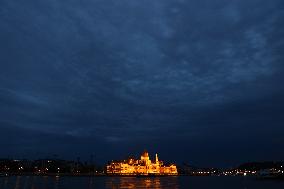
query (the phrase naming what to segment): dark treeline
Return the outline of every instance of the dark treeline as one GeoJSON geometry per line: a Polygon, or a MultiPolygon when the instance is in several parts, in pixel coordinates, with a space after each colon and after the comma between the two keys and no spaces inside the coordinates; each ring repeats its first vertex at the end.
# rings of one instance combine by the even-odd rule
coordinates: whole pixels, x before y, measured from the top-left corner
{"type": "Polygon", "coordinates": [[[78,159],[77,161],[73,161],[57,159],[48,159],[28,160],[24,159],[20,160],[6,159],[0,159],[0,172],[11,173],[30,173],[43,174],[56,173],[60,174],[65,173],[75,174],[94,173],[99,173],[103,172],[103,167],[102,167],[90,162],[82,162],[78,159]]]}

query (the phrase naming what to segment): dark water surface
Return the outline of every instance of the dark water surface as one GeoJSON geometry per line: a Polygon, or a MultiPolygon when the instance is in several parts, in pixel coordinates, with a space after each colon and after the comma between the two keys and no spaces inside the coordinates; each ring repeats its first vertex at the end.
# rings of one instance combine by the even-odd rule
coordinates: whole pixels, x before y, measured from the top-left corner
{"type": "Polygon", "coordinates": [[[120,188],[124,189],[135,188],[145,188],[150,189],[152,188],[157,189],[161,188],[170,189],[214,189],[245,189],[284,189],[284,181],[264,180],[257,180],[253,178],[245,177],[188,177],[184,176],[176,177],[158,177],[146,178],[124,177],[50,177],[28,176],[17,176],[13,177],[0,177],[0,189],[105,189],[116,189],[120,188]]]}

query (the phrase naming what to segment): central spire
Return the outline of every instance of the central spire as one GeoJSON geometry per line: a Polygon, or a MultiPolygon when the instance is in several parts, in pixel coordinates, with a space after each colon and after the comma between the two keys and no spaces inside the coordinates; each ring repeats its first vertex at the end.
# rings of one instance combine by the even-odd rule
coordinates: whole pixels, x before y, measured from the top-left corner
{"type": "Polygon", "coordinates": [[[158,156],[157,152],[155,158],[156,164],[158,164],[159,163],[158,156]]]}

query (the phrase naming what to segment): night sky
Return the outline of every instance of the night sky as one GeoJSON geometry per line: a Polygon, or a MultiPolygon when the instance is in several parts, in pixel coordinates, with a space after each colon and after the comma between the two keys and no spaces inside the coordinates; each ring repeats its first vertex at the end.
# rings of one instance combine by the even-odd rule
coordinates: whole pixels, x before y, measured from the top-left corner
{"type": "Polygon", "coordinates": [[[112,159],[120,159],[130,155],[138,156],[145,148],[153,155],[158,152],[161,159],[178,163],[185,162],[200,166],[233,166],[245,161],[284,160],[284,0],[79,0],[0,0],[0,157],[21,158],[37,158],[52,157],[56,153],[60,158],[75,159],[79,156],[87,161],[92,153],[96,162],[104,163],[112,159]]]}

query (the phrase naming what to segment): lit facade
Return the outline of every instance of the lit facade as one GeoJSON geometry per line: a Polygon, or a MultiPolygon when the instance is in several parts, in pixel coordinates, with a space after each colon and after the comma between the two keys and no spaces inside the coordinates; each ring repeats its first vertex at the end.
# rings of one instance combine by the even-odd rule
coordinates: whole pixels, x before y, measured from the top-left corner
{"type": "Polygon", "coordinates": [[[128,175],[132,175],[130,174],[137,175],[146,175],[150,174],[163,175],[176,175],[178,174],[176,165],[172,164],[168,166],[165,166],[162,161],[159,161],[158,156],[156,153],[155,159],[156,160],[152,162],[149,157],[149,155],[147,151],[145,151],[141,156],[139,160],[134,160],[136,159],[131,158],[127,160],[119,161],[114,162],[114,161],[107,165],[107,174],[119,174],[124,175],[122,174],[128,175]]]}

